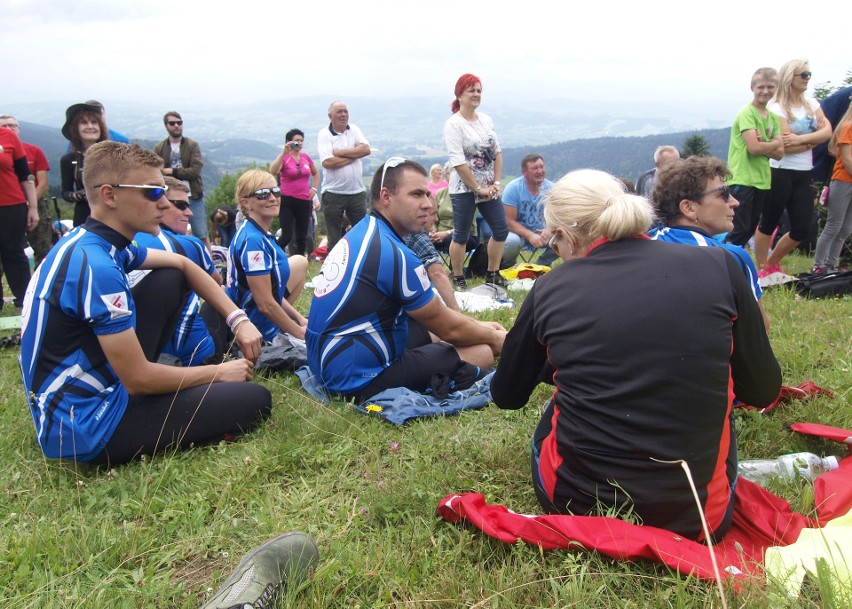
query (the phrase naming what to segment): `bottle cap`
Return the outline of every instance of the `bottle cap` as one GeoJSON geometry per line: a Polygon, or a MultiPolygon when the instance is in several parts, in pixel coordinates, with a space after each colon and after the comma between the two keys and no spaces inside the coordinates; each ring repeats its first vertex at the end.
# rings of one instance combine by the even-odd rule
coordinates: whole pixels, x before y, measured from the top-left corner
{"type": "Polygon", "coordinates": [[[826,471],[831,471],[835,470],[839,468],[838,458],[835,456],[828,456],[823,459],[824,466],[825,464],[826,471]]]}

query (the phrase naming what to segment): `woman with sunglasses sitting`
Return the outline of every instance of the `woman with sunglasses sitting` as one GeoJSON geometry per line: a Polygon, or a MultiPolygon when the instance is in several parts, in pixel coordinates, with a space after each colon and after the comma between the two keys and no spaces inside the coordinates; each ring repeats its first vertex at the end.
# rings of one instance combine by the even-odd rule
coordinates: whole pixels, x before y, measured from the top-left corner
{"type": "Polygon", "coordinates": [[[729,233],[733,228],[734,210],[740,205],[725,182],[732,176],[726,164],[718,158],[693,156],[683,160],[675,161],[661,172],[655,184],[652,199],[657,209],[658,218],[664,225],[651,230],[648,234],[654,240],[708,247],[721,247],[732,254],[748,280],[761,312],[766,331],[770,329],[770,322],[762,303],[762,290],[759,284],[757,270],[750,256],[743,247],[718,240],[714,236],[729,233]]]}
{"type": "Polygon", "coordinates": [[[230,245],[227,274],[227,293],[247,314],[263,335],[265,341],[274,342],[279,333],[284,333],[304,341],[307,320],[293,306],[303,288],[308,264],[305,256],[293,256],[288,258],[270,231],[273,220],[280,215],[280,190],[273,175],[263,170],[253,169],[242,174],[237,182],[235,198],[246,219],[239,227],[230,245]]]}
{"type": "Polygon", "coordinates": [[[754,253],[762,283],[768,286],[784,280],[786,275],[780,265],[781,260],[798,246],[807,236],[812,222],[814,197],[810,183],[813,164],[813,148],[831,138],[832,128],[816,100],[805,96],[811,76],[807,60],[797,59],[786,62],[780,69],[777,92],[766,108],[780,117],[784,156],[781,160],[770,159],[771,184],[768,202],[755,235],[754,253]],[[779,239],[769,254],[773,236],[786,209],[791,229],[779,239]]]}
{"type": "Polygon", "coordinates": [[[306,242],[313,205],[313,197],[317,194],[320,180],[319,172],[309,155],[302,150],[304,143],[304,133],[298,129],[291,129],[285,134],[286,143],[283,149],[270,165],[270,173],[278,175],[281,193],[279,217],[281,232],[278,242],[282,249],[286,250],[295,230],[295,250],[291,249],[296,254],[304,256],[306,252],[306,242]]]}
{"type": "Polygon", "coordinates": [[[651,240],[646,235],[654,214],[647,199],[626,193],[618,179],[594,169],[570,172],[554,185],[545,208],[545,221],[553,236],[549,244],[565,262],[536,281],[506,339],[491,388],[494,402],[501,408],[521,409],[541,379],[552,380],[556,388],[533,435],[531,463],[534,491],[546,513],[617,514],[696,540],[706,537],[683,462],[687,465],[712,538],[721,538],[731,525],[738,456],[732,418],[733,394],[750,405],[765,406],[777,397],[781,380],[780,368],[772,352],[752,290],[735,260],[721,248],[688,246],[651,240]]]}

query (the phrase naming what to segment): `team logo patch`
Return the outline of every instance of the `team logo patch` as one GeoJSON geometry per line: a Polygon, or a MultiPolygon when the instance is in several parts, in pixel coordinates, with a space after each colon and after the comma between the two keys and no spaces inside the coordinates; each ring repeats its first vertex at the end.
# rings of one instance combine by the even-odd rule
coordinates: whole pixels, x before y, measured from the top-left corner
{"type": "Polygon", "coordinates": [[[123,317],[130,316],[131,312],[129,308],[127,294],[126,292],[102,295],[101,298],[110,313],[111,320],[123,317]]]}
{"type": "Polygon", "coordinates": [[[431,288],[431,281],[428,276],[426,268],[422,264],[415,269],[423,290],[427,290],[431,288]]]}
{"type": "Polygon", "coordinates": [[[319,275],[314,278],[314,296],[320,298],[330,293],[338,287],[343,281],[349,260],[350,256],[350,246],[348,240],[345,238],[340,240],[327,257],[323,264],[319,275]]]}
{"type": "Polygon", "coordinates": [[[247,272],[266,270],[265,257],[263,251],[259,250],[247,251],[248,267],[247,272]]]}

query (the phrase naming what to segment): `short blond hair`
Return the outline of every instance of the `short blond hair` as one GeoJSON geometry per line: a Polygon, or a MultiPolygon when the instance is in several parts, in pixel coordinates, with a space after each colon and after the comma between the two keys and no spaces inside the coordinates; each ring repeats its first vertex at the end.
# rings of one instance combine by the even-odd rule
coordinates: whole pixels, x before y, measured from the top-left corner
{"type": "Polygon", "coordinates": [[[174,191],[180,191],[188,193],[190,192],[188,185],[186,183],[171,176],[165,176],[164,178],[165,184],[169,190],[174,191]]]}
{"type": "Polygon", "coordinates": [[[92,145],[86,153],[83,180],[88,199],[92,201],[97,197],[97,185],[122,183],[128,172],[143,168],[152,168],[161,169],[164,165],[161,157],[152,151],[141,147],[137,144],[127,144],[111,141],[104,141],[92,145]]]}
{"type": "Polygon", "coordinates": [[[240,209],[247,215],[247,212],[242,205],[241,200],[249,197],[257,190],[262,187],[263,183],[271,179],[277,183],[277,179],[270,173],[264,170],[258,169],[249,169],[241,175],[238,179],[235,191],[235,200],[240,209]]]}
{"type": "Polygon", "coordinates": [[[769,81],[777,85],[778,83],[778,73],[776,69],[771,67],[763,67],[756,70],[752,76],[750,86],[753,87],[758,81],[769,81]]]}
{"type": "Polygon", "coordinates": [[[643,197],[627,193],[622,182],[606,172],[589,169],[571,171],[554,184],[548,196],[544,211],[545,222],[551,231],[561,227],[578,245],[585,246],[603,237],[615,241],[645,232],[650,228],[654,215],[650,202],[643,197]]]}

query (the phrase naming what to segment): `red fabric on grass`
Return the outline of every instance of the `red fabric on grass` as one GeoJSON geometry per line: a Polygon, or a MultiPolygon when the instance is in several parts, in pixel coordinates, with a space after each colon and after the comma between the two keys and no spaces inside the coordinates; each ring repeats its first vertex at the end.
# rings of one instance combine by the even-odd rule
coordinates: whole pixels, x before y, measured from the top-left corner
{"type": "Polygon", "coordinates": [[[825,395],[832,398],[835,397],[834,392],[816,385],[813,381],[806,381],[794,387],[782,386],[778,396],[772,403],[762,409],[742,403],[737,404],[736,407],[751,409],[758,409],[762,413],[766,413],[778,406],[793,399],[804,399],[820,395],[825,395]]]}
{"type": "MultiPolygon", "coordinates": [[[[709,547],[660,528],[636,525],[614,518],[590,516],[546,515],[536,516],[517,514],[500,505],[487,505],[483,495],[474,493],[446,496],[438,505],[437,514],[450,523],[469,523],[489,535],[507,543],[522,541],[540,546],[544,549],[581,549],[594,550],[615,559],[632,561],[646,559],[662,563],[682,574],[709,580],[715,579],[709,547]]],[[[735,496],[735,511],[732,527],[722,541],[712,548],[723,576],[755,575],[762,573],[764,554],[767,547],[788,545],[796,541],[802,529],[818,527],[852,509],[852,454],[841,461],[839,469],[822,474],[814,481],[814,496],[818,521],[791,511],[789,503],[759,486],[742,478],[738,479],[735,496]]],[[[813,424],[794,424],[805,428],[804,432],[832,439],[849,438],[852,432],[813,424]]]]}

